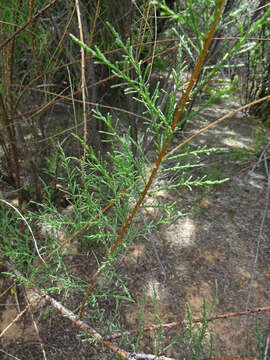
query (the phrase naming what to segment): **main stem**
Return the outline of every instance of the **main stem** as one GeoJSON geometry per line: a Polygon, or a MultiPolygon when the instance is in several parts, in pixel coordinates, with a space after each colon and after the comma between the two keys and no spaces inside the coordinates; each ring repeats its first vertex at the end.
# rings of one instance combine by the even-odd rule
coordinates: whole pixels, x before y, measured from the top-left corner
{"type": "MultiPolygon", "coordinates": [[[[164,157],[168,147],[171,136],[170,133],[166,139],[160,152],[154,168],[147,183],[138,200],[122,229],[119,235],[112,246],[111,250],[106,257],[105,260],[92,279],[90,283],[86,294],[82,301],[81,307],[78,315],[79,319],[81,318],[84,310],[87,299],[91,293],[99,277],[102,273],[105,267],[108,260],[115,252],[118,248],[125,234],[135,215],[143,201],[156,175],[160,165],[164,157]]],[[[174,133],[176,127],[182,113],[185,105],[189,98],[192,89],[195,83],[203,63],[205,59],[215,31],[216,27],[220,20],[224,6],[225,0],[220,0],[217,11],[217,15],[212,24],[210,30],[206,39],[205,38],[204,46],[203,50],[196,64],[187,88],[182,98],[178,109],[174,117],[173,122],[171,126],[172,134],[174,133]]]]}

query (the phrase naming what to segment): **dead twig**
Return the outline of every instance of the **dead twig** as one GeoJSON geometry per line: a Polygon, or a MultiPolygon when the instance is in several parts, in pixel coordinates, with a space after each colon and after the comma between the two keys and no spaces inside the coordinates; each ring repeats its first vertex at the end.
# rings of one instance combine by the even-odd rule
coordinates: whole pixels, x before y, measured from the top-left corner
{"type": "Polygon", "coordinates": [[[20,360],[19,358],[8,353],[2,349],[0,349],[0,353],[1,352],[11,358],[11,359],[20,360]]]}
{"type": "MultiPolygon", "coordinates": [[[[117,333],[110,336],[108,336],[104,339],[108,340],[113,340],[121,337],[130,335],[135,334],[142,331],[143,332],[147,332],[160,329],[161,328],[166,329],[176,327],[185,327],[187,323],[186,320],[182,321],[181,321],[158,325],[152,325],[148,327],[146,327],[142,329],[136,329],[120,333],[117,333]]],[[[239,312],[235,312],[224,314],[216,315],[206,319],[206,321],[211,322],[217,320],[223,319],[227,319],[232,317],[236,317],[246,315],[268,311],[270,311],[270,306],[265,306],[267,307],[254,308],[239,312]]],[[[205,321],[205,319],[201,317],[202,318],[197,318],[193,320],[193,323],[201,323],[199,322],[205,321]]]]}
{"type": "Polygon", "coordinates": [[[135,358],[129,353],[123,350],[103,339],[101,335],[87,324],[79,319],[78,318],[75,314],[61,304],[50,296],[49,295],[45,295],[45,300],[49,303],[61,314],[67,318],[82,330],[90,335],[94,338],[99,342],[117,354],[122,358],[125,359],[134,360],[135,358]]]}
{"type": "Polygon", "coordinates": [[[139,360],[176,360],[173,358],[171,358],[163,356],[158,356],[150,354],[145,354],[142,353],[138,354],[133,354],[135,355],[131,354],[134,356],[134,359],[139,360]]]}
{"type": "Polygon", "coordinates": [[[32,304],[28,304],[16,317],[16,318],[11,321],[11,323],[9,323],[7,327],[0,333],[0,339],[12,325],[22,317],[22,316],[28,309],[31,305],[32,304]]]}
{"type": "MultiPolygon", "coordinates": [[[[136,358],[132,356],[132,354],[125,351],[112,344],[104,339],[96,330],[92,328],[87,324],[79,319],[75,314],[65,307],[60,303],[50,296],[41,292],[35,288],[31,287],[35,295],[35,300],[28,304],[22,312],[4,329],[0,335],[0,339],[8,329],[26,312],[28,308],[38,301],[38,299],[44,299],[58,311],[62,315],[69,319],[71,321],[78,327],[86,333],[87,333],[100,343],[118,355],[123,359],[130,360],[135,360],[136,358]]],[[[13,268],[12,265],[7,262],[6,261],[5,265],[8,269],[17,275],[22,279],[25,280],[24,275],[19,271],[13,268]]]]}
{"type": "Polygon", "coordinates": [[[25,293],[25,298],[28,305],[30,305],[29,309],[34,328],[36,332],[38,340],[40,344],[40,345],[44,360],[47,360],[47,358],[44,346],[41,338],[40,333],[35,320],[34,317],[31,307],[31,304],[28,299],[26,292],[25,293]]]}

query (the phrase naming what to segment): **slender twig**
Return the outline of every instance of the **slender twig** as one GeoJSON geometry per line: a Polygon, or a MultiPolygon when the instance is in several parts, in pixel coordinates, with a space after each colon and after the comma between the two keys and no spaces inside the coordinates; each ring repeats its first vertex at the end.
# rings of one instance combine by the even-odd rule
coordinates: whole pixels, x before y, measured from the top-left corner
{"type": "Polygon", "coordinates": [[[17,293],[16,284],[13,289],[15,300],[18,314],[19,313],[21,312],[21,311],[19,302],[17,293]]]}
{"type": "Polygon", "coordinates": [[[265,101],[269,99],[270,99],[270,95],[269,95],[262,98],[253,101],[230,112],[224,116],[211,123],[200,130],[193,135],[188,138],[184,141],[182,142],[167,154],[166,157],[170,156],[196,137],[220,123],[226,119],[234,115],[239,112],[244,110],[254,105],[265,101]]]}
{"type": "Polygon", "coordinates": [[[1,352],[11,358],[11,359],[20,360],[19,358],[15,356],[8,353],[2,349],[0,349],[0,353],[1,352]]]}
{"type": "Polygon", "coordinates": [[[259,158],[256,162],[252,168],[252,170],[250,171],[254,172],[255,170],[259,165],[262,161],[262,160],[265,156],[266,153],[270,147],[270,140],[267,145],[266,145],[261,153],[259,158]]]}
{"type": "Polygon", "coordinates": [[[12,320],[0,334],[0,339],[12,325],[22,317],[22,316],[28,309],[31,305],[32,304],[28,304],[16,317],[16,318],[12,320]]]}
{"type": "MultiPolygon", "coordinates": [[[[7,55],[8,53],[8,58],[5,57],[5,60],[6,64],[5,64],[8,68],[7,74],[3,74],[4,77],[8,77],[5,90],[7,98],[7,107],[9,111],[9,113],[13,113],[14,110],[13,97],[11,89],[11,84],[13,83],[14,71],[14,66],[15,60],[14,56],[15,50],[15,37],[11,42],[7,48],[8,48],[7,55]]],[[[13,6],[12,12],[15,12],[14,21],[15,22],[14,27],[15,32],[16,30],[20,12],[21,12],[22,0],[18,1],[17,6],[13,6]]],[[[12,129],[13,133],[13,136],[15,136],[15,132],[13,127],[12,129]]]]}
{"type": "Polygon", "coordinates": [[[145,5],[145,9],[146,15],[143,14],[140,9],[135,0],[131,0],[132,4],[136,7],[142,17],[139,30],[138,33],[139,37],[141,34],[140,42],[141,46],[138,47],[136,53],[136,61],[138,64],[139,59],[145,36],[147,25],[151,34],[151,27],[148,21],[149,17],[150,9],[150,2],[151,1],[147,0],[147,4],[145,5]],[[144,19],[144,27],[142,32],[143,21],[144,19]]]}
{"type": "Polygon", "coordinates": [[[94,36],[96,24],[97,18],[99,13],[100,5],[100,1],[102,0],[98,0],[96,7],[95,15],[94,18],[92,27],[90,36],[88,46],[91,47],[93,43],[94,36]]]}
{"type": "MultiPolygon", "coordinates": [[[[47,63],[45,71],[41,72],[41,74],[37,77],[40,78],[41,78],[46,75],[47,71],[49,68],[53,58],[56,64],[58,60],[61,55],[60,49],[63,48],[63,44],[67,34],[68,29],[73,18],[73,15],[75,11],[76,6],[73,6],[73,1],[70,1],[70,6],[68,10],[68,14],[66,23],[64,29],[61,33],[61,39],[59,40],[54,52],[47,63]],[[73,10],[72,11],[72,6],[73,8],[73,10]]],[[[55,68],[51,70],[53,71],[49,71],[49,73],[54,73],[58,71],[58,70],[59,69],[55,68]]],[[[33,78],[34,82],[37,81],[37,79],[38,78],[34,79],[33,78]]],[[[71,64],[65,64],[68,66],[71,64]]],[[[78,62],[81,60],[77,60],[78,62]]],[[[62,64],[61,67],[63,66],[62,64]]]]}
{"type": "MultiPolygon", "coordinates": [[[[24,24],[16,31],[7,39],[2,43],[0,45],[0,50],[9,42],[14,38],[30,24],[31,19],[30,19],[24,24]]],[[[53,0],[52,2],[47,5],[47,6],[40,10],[37,14],[33,16],[32,21],[34,21],[39,17],[57,2],[59,0],[53,0]]]]}
{"type": "Polygon", "coordinates": [[[11,285],[0,294],[0,298],[1,298],[7,294],[16,284],[14,283],[11,285]]]}
{"type": "MultiPolygon", "coordinates": [[[[186,320],[182,321],[181,321],[163,324],[153,325],[146,327],[142,329],[135,329],[128,331],[114,334],[110,336],[107,336],[105,339],[109,341],[112,340],[122,337],[131,335],[136,334],[141,331],[143,332],[147,332],[151,331],[158,330],[161,328],[166,329],[168,329],[176,327],[184,327],[188,324],[186,320]]],[[[211,322],[216,320],[227,319],[233,317],[237,317],[251,314],[263,312],[270,311],[270,306],[266,306],[266,307],[255,308],[239,312],[235,312],[217,315],[211,317],[207,319],[203,318],[204,317],[193,319],[193,323],[199,323],[203,321],[206,321],[211,322]]]]}
{"type": "Polygon", "coordinates": [[[75,106],[74,95],[73,87],[72,83],[71,76],[69,68],[69,66],[67,66],[67,70],[68,76],[70,87],[72,102],[73,113],[74,119],[74,125],[75,123],[74,127],[76,131],[75,131],[77,135],[78,123],[77,118],[77,114],[75,106]]]}

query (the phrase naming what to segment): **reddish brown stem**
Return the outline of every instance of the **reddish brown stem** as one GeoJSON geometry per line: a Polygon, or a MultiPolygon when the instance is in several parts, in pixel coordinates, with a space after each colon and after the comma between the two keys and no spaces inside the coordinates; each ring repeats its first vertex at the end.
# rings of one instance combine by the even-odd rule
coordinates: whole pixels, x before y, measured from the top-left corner
{"type": "MultiPolygon", "coordinates": [[[[167,150],[171,136],[170,133],[166,139],[162,148],[159,155],[154,168],[146,185],[139,199],[133,209],[122,229],[119,235],[115,241],[104,262],[98,270],[90,282],[90,284],[86,294],[82,301],[81,307],[79,313],[79,319],[82,316],[86,303],[88,297],[91,293],[99,277],[103,271],[108,260],[117,250],[125,234],[135,215],[143,201],[154,179],[167,150]]],[[[217,25],[221,18],[222,11],[224,6],[225,0],[220,0],[218,6],[217,15],[212,24],[208,35],[205,41],[203,50],[198,60],[193,72],[187,88],[181,100],[179,108],[174,117],[171,129],[172,134],[173,134],[182,113],[185,105],[188,100],[191,91],[194,85],[206,56],[215,31],[217,25]]]]}
{"type": "MultiPolygon", "coordinates": [[[[162,328],[163,329],[167,329],[177,327],[185,327],[187,323],[186,319],[185,321],[181,321],[169,323],[158,325],[152,325],[148,327],[146,327],[142,329],[136,329],[124,332],[111,335],[106,337],[106,340],[110,341],[121,337],[130,335],[135,334],[142,331],[143,332],[147,332],[157,330],[162,328]]],[[[232,317],[236,317],[256,313],[268,311],[270,311],[270,306],[268,306],[264,307],[256,308],[239,312],[235,312],[224,314],[216,315],[206,319],[206,321],[211,322],[217,320],[223,319],[227,319],[232,317]]],[[[199,323],[205,320],[202,317],[201,318],[197,318],[193,320],[193,323],[199,323]]]]}

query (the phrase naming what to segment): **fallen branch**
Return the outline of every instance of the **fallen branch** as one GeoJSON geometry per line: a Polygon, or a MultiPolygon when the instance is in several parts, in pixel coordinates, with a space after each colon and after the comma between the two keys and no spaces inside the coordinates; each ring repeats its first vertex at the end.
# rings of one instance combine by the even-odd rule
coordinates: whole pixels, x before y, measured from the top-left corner
{"type": "Polygon", "coordinates": [[[135,360],[174,360],[176,359],[166,357],[164,356],[158,356],[150,354],[146,354],[140,353],[142,354],[131,354],[133,355],[135,360]]]}
{"type": "Polygon", "coordinates": [[[111,350],[116,353],[124,359],[135,359],[132,357],[130,357],[130,354],[110,343],[102,338],[102,337],[96,330],[92,329],[89,325],[82,321],[78,319],[78,317],[72,312],[66,308],[61,304],[50,296],[49,295],[45,295],[45,300],[51,304],[56,310],[70,320],[77,326],[82,330],[87,333],[93,337],[99,342],[111,350]]]}
{"type": "MultiPolygon", "coordinates": [[[[76,315],[53,298],[47,294],[42,293],[35,288],[31,287],[31,288],[38,297],[44,299],[56,309],[59,313],[67,318],[71,321],[82,330],[90,335],[94,338],[100,343],[118,355],[123,359],[130,360],[136,360],[136,357],[112,344],[106,340],[104,340],[100,334],[94,329],[84,322],[78,319],[76,315]]],[[[34,303],[29,303],[20,314],[4,329],[0,335],[0,339],[4,334],[27,310],[34,303]]],[[[13,268],[12,265],[7,262],[6,261],[5,265],[8,269],[18,275],[21,279],[26,280],[21,272],[13,268]]],[[[34,300],[37,301],[37,299],[34,300]]]]}

